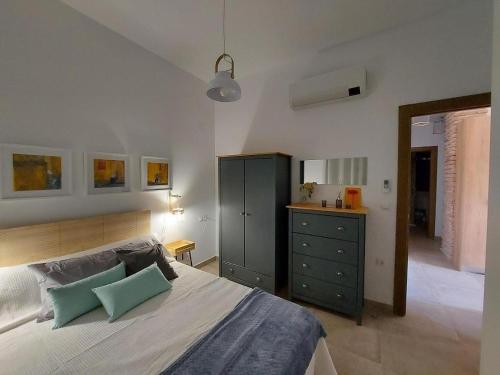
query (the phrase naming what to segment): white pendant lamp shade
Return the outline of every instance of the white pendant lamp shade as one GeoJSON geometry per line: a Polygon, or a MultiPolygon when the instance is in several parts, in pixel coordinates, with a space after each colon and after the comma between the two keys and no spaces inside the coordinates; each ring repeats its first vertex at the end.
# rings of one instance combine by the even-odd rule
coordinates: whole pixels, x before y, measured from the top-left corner
{"type": "Polygon", "coordinates": [[[235,80],[231,78],[231,73],[227,71],[216,72],[215,78],[211,80],[208,86],[207,92],[207,96],[212,99],[216,101],[223,102],[230,102],[239,100],[241,97],[241,89],[239,85],[235,80]]]}
{"type": "Polygon", "coordinates": [[[209,83],[207,91],[207,95],[210,99],[221,102],[231,102],[239,100],[241,97],[241,89],[238,83],[234,79],[234,60],[226,51],[225,24],[225,0],[223,2],[223,37],[224,47],[223,52],[217,59],[215,63],[215,77],[209,83]],[[219,72],[219,66],[221,62],[230,64],[230,70],[221,69],[219,72]]]}

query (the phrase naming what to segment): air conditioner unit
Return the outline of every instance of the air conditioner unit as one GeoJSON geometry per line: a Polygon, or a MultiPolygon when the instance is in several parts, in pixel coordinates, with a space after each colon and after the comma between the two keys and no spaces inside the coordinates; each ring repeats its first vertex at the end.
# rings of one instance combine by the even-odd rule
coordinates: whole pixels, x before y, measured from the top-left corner
{"type": "Polygon", "coordinates": [[[349,98],[359,97],[365,94],[366,88],[366,70],[362,67],[357,67],[353,68],[347,68],[312,77],[302,80],[290,85],[290,106],[294,109],[299,109],[317,104],[336,101],[349,98]]]}

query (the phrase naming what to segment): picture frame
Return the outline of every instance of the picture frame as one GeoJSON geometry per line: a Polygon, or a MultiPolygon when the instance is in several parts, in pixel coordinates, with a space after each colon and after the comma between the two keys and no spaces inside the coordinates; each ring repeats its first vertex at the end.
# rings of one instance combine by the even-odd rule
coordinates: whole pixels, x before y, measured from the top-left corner
{"type": "Polygon", "coordinates": [[[143,191],[156,190],[166,190],[172,188],[172,179],[171,166],[169,161],[167,158],[146,156],[141,156],[141,185],[143,191]]]}
{"type": "Polygon", "coordinates": [[[129,156],[124,154],[119,154],[95,152],[87,152],[84,157],[85,163],[84,167],[88,194],[96,194],[130,192],[130,167],[129,156]]]}
{"type": "Polygon", "coordinates": [[[43,197],[64,196],[72,194],[72,150],[36,146],[12,144],[0,144],[0,174],[1,178],[0,189],[0,194],[2,198],[26,198],[43,197]]]}

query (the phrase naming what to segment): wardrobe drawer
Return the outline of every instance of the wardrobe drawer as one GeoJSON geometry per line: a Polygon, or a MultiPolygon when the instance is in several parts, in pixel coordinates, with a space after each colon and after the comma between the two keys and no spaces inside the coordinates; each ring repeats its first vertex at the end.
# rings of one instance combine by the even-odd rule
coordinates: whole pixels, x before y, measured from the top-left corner
{"type": "Polygon", "coordinates": [[[259,287],[266,290],[270,291],[274,291],[273,278],[252,271],[239,266],[234,265],[230,263],[223,262],[222,265],[221,275],[236,282],[241,282],[246,285],[254,287],[259,287]]]}
{"type": "Polygon", "coordinates": [[[340,240],[295,233],[292,236],[293,244],[293,252],[296,253],[315,257],[335,261],[356,265],[358,260],[358,244],[354,242],[340,240]]]}
{"type": "Polygon", "coordinates": [[[294,212],[293,217],[293,232],[312,235],[332,238],[350,241],[358,241],[358,219],[345,217],[326,215],[321,215],[305,213],[300,213],[294,212]]]}
{"type": "Polygon", "coordinates": [[[356,290],[348,287],[339,286],[321,281],[304,275],[294,274],[293,279],[293,288],[292,290],[293,296],[310,302],[315,303],[347,313],[353,313],[355,310],[356,290]]]}
{"type": "Polygon", "coordinates": [[[293,272],[299,274],[308,276],[328,282],[346,286],[353,287],[357,287],[357,268],[351,265],[324,260],[298,254],[293,254],[293,272]]]}

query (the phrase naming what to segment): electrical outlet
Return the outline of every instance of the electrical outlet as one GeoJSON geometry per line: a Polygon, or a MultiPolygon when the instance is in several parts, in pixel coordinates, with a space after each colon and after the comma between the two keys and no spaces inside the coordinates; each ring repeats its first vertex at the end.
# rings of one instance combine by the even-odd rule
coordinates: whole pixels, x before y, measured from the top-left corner
{"type": "Polygon", "coordinates": [[[375,264],[379,266],[383,266],[384,264],[384,260],[379,258],[376,258],[375,260],[375,264]]]}

